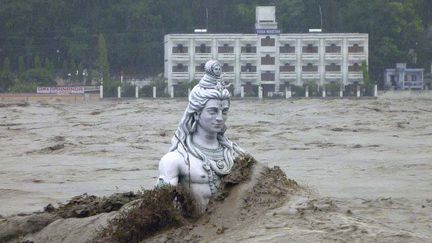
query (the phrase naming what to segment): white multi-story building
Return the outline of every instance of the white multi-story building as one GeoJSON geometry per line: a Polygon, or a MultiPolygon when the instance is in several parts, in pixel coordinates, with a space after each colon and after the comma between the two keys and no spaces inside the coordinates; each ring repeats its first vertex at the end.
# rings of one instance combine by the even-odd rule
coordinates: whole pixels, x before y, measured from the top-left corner
{"type": "Polygon", "coordinates": [[[333,82],[337,82],[345,85],[363,82],[363,76],[361,68],[362,62],[368,60],[368,34],[352,33],[320,33],[292,34],[281,34],[277,27],[274,7],[257,7],[256,16],[256,34],[212,34],[204,33],[182,34],[169,34],[164,36],[165,50],[165,70],[164,74],[168,81],[168,89],[175,89],[178,84],[200,79],[204,74],[204,63],[211,59],[219,60],[223,66],[223,79],[232,83],[234,95],[238,95],[242,85],[247,90],[254,87],[263,86],[264,96],[283,91],[287,85],[300,85],[313,82],[319,85],[333,82]]]}

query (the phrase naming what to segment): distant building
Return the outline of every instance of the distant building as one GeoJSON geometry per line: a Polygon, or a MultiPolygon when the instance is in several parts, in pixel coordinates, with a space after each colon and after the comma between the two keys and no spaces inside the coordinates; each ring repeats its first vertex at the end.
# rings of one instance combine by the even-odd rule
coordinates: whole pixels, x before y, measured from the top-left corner
{"type": "Polygon", "coordinates": [[[399,90],[410,89],[423,89],[424,85],[423,75],[424,69],[420,68],[407,68],[405,63],[397,63],[395,68],[385,69],[384,76],[385,86],[388,88],[401,89],[399,90]]]}
{"type": "Polygon", "coordinates": [[[363,82],[363,76],[361,68],[361,63],[368,60],[368,34],[352,33],[321,33],[291,34],[281,34],[275,18],[275,6],[256,7],[256,34],[234,34],[230,33],[216,34],[203,33],[183,34],[169,34],[164,36],[165,50],[165,67],[164,76],[168,79],[168,89],[175,89],[178,84],[201,78],[204,73],[204,63],[210,59],[217,59],[223,64],[224,80],[230,81],[233,85],[234,95],[240,94],[240,87],[244,86],[246,91],[256,89],[260,84],[263,88],[264,95],[268,96],[283,91],[286,85],[302,85],[306,82],[314,82],[321,85],[333,82],[337,82],[345,85],[363,82]]]}

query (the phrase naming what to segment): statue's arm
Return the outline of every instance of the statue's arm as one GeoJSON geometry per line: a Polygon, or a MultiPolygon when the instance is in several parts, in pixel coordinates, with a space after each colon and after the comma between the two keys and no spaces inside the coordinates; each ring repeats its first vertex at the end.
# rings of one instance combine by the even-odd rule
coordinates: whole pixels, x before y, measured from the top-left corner
{"type": "Polygon", "coordinates": [[[178,186],[177,185],[179,180],[180,170],[180,161],[179,154],[176,152],[170,152],[168,153],[162,157],[159,163],[159,175],[158,180],[156,184],[156,187],[160,187],[166,185],[178,186]]]}

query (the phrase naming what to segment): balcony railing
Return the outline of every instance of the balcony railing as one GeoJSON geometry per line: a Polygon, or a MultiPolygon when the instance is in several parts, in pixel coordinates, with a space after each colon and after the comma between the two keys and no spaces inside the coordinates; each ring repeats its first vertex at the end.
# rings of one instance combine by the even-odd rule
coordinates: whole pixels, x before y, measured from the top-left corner
{"type": "Polygon", "coordinates": [[[407,87],[412,87],[419,88],[423,87],[423,82],[421,81],[404,81],[404,86],[407,87]]]}
{"type": "Polygon", "coordinates": [[[285,66],[280,66],[280,72],[295,72],[295,66],[289,65],[283,65],[285,66]]]}
{"type": "Polygon", "coordinates": [[[353,72],[357,72],[361,71],[361,69],[360,65],[350,65],[352,66],[348,66],[348,71],[353,72]]]}
{"type": "Polygon", "coordinates": [[[360,53],[364,52],[364,47],[356,45],[355,45],[351,47],[348,47],[348,52],[351,53],[360,53]]]}
{"type": "Polygon", "coordinates": [[[340,53],[341,51],[341,47],[339,46],[326,46],[325,50],[327,54],[328,53],[340,53]]]}
{"type": "Polygon", "coordinates": [[[306,65],[308,66],[302,66],[302,71],[307,72],[317,72],[318,70],[318,66],[310,65],[306,65]]]}
{"type": "Polygon", "coordinates": [[[305,53],[318,53],[318,47],[314,46],[308,46],[306,47],[302,47],[302,52],[305,53]]]}
{"type": "Polygon", "coordinates": [[[188,53],[188,47],[179,47],[181,48],[177,47],[173,47],[172,49],[172,53],[177,53],[175,54],[180,53],[188,53]]]}
{"type": "Polygon", "coordinates": [[[234,67],[232,66],[224,65],[222,68],[223,72],[234,72],[234,67]]]}
{"type": "Polygon", "coordinates": [[[173,66],[172,68],[172,72],[188,72],[188,66],[180,66],[182,67],[177,66],[173,66]]]}
{"type": "Polygon", "coordinates": [[[241,72],[256,72],[257,68],[256,66],[241,66],[241,72]]]}
{"type": "Polygon", "coordinates": [[[222,46],[218,47],[218,53],[234,53],[234,47],[226,46],[222,46]]]}
{"type": "Polygon", "coordinates": [[[261,64],[264,65],[274,65],[275,63],[275,57],[265,56],[267,57],[261,57],[261,64]]]}
{"type": "Polygon", "coordinates": [[[325,67],[325,71],[333,72],[337,72],[341,71],[341,66],[339,65],[326,65],[325,67]]]}
{"type": "Polygon", "coordinates": [[[195,48],[195,52],[198,53],[211,53],[211,47],[209,46],[198,46],[196,47],[195,48]]]}
{"type": "Polygon", "coordinates": [[[241,47],[241,53],[256,53],[256,47],[241,47]]]}
{"type": "Polygon", "coordinates": [[[280,49],[280,53],[295,53],[295,47],[291,46],[282,46],[278,49],[280,49]]]}

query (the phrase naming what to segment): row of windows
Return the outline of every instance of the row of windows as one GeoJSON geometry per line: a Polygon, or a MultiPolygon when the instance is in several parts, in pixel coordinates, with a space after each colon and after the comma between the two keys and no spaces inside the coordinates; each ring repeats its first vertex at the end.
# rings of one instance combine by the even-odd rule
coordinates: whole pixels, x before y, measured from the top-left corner
{"type": "MultiPolygon", "coordinates": [[[[417,81],[417,75],[415,74],[405,74],[404,77],[404,81],[417,81]]],[[[395,75],[390,75],[390,79],[392,83],[393,82],[395,81],[395,75]]]]}
{"type": "MultiPolygon", "coordinates": [[[[308,46],[302,46],[302,53],[318,53],[318,46],[311,44],[306,45],[308,46]]],[[[325,47],[325,53],[341,53],[341,46],[337,46],[336,44],[332,44],[325,47]]],[[[211,46],[204,44],[195,47],[195,53],[211,53],[211,46]]],[[[364,47],[357,44],[352,44],[354,45],[348,47],[348,53],[364,53],[364,47]]],[[[234,47],[227,44],[218,47],[218,53],[234,53],[234,47]]],[[[188,47],[183,46],[182,44],[178,44],[177,46],[172,48],[172,53],[176,54],[179,53],[188,53],[188,47]]],[[[295,53],[295,47],[288,44],[279,47],[280,53],[295,53]]],[[[241,47],[241,53],[256,53],[256,46],[252,46],[250,43],[245,46],[241,47]]]]}
{"type": "MultiPolygon", "coordinates": [[[[341,72],[341,66],[332,62],[331,64],[325,66],[325,71],[330,72],[341,72]]],[[[318,66],[311,63],[302,66],[302,71],[309,72],[318,72],[318,66]]],[[[172,67],[172,72],[188,72],[188,66],[180,63],[172,67]]],[[[257,72],[257,67],[249,63],[241,67],[241,72],[257,72]]],[[[294,65],[286,64],[278,68],[282,72],[295,72],[296,69],[294,65]]],[[[361,67],[357,62],[352,65],[348,65],[348,71],[357,72],[361,71],[361,67]]],[[[229,65],[225,63],[221,69],[225,72],[234,72],[234,67],[229,65]]],[[[200,66],[195,66],[195,72],[204,72],[204,64],[198,65],[200,66]]]]}

